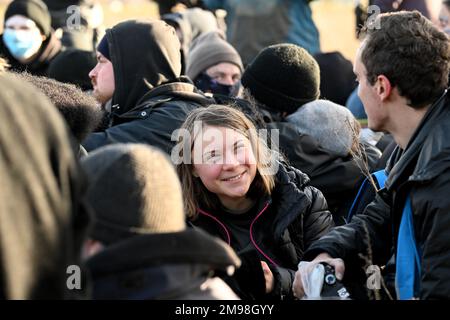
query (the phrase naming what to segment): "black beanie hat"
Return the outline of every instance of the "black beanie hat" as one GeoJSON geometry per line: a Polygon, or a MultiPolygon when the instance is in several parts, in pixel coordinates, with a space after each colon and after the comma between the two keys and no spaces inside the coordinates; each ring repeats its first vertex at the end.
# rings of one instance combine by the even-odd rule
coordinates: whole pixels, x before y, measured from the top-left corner
{"type": "Polygon", "coordinates": [[[37,27],[40,29],[41,33],[47,37],[51,34],[51,17],[47,7],[45,3],[40,0],[13,0],[9,5],[6,10],[4,18],[4,23],[12,16],[17,15],[21,15],[26,17],[35,22],[37,27]]]}
{"type": "Polygon", "coordinates": [[[267,47],[260,52],[248,66],[243,75],[241,81],[242,85],[249,90],[253,97],[259,102],[271,109],[292,113],[305,103],[318,99],[320,92],[319,88],[320,84],[320,72],[319,67],[315,59],[305,49],[293,44],[279,44],[267,47]]]}
{"type": "Polygon", "coordinates": [[[109,50],[109,45],[106,34],[105,34],[99,43],[97,47],[97,51],[99,52],[105,57],[109,60],[111,61],[109,50]]]}
{"type": "Polygon", "coordinates": [[[76,85],[84,91],[92,89],[92,84],[88,73],[95,67],[97,62],[94,53],[90,51],[85,51],[73,48],[70,48],[63,51],[54,58],[48,68],[48,77],[64,83],[71,83],[76,85]]]}

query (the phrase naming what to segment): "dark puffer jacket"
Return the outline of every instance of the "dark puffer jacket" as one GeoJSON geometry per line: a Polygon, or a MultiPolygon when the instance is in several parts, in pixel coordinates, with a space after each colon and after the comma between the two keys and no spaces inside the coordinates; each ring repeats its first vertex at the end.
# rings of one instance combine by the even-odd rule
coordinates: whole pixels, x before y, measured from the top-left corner
{"type": "Polygon", "coordinates": [[[106,32],[110,55],[114,70],[115,89],[112,101],[111,123],[109,128],[102,132],[93,133],[82,143],[88,152],[107,144],[118,143],[146,143],[157,147],[169,153],[176,142],[171,140],[172,133],[181,126],[190,111],[196,108],[210,104],[212,101],[195,88],[188,78],[180,77],[181,66],[180,44],[173,28],[161,21],[137,21],[131,20],[119,24],[106,32]]]}
{"type": "Polygon", "coordinates": [[[406,198],[410,195],[416,241],[421,249],[421,289],[419,295],[419,299],[450,299],[450,293],[450,199],[449,195],[450,185],[450,140],[448,136],[450,129],[450,95],[446,94],[430,108],[405,149],[395,149],[387,168],[389,175],[385,185],[363,214],[354,217],[349,225],[337,228],[313,244],[305,255],[305,260],[313,259],[318,253],[327,252],[332,256],[343,258],[348,266],[358,253],[366,254],[368,245],[366,239],[370,238],[374,264],[385,264],[397,246],[399,227],[406,198]]]}
{"type": "MultiPolygon", "coordinates": [[[[265,285],[260,260],[264,260],[268,262],[275,279],[275,288],[270,297],[278,299],[292,298],[292,284],[297,265],[302,258],[304,250],[308,248],[312,242],[318,239],[329,231],[334,224],[325,199],[320,191],[309,185],[309,178],[300,171],[294,168],[280,164],[276,179],[276,185],[271,197],[258,198],[258,208],[256,216],[252,222],[253,227],[249,230],[253,245],[253,252],[240,252],[239,256],[242,261],[242,267],[238,270],[234,279],[227,279],[231,287],[244,299],[264,298],[265,285]]],[[[232,230],[219,220],[215,214],[206,208],[202,208],[207,211],[199,210],[200,216],[192,223],[231,244],[230,234],[232,230]]]]}

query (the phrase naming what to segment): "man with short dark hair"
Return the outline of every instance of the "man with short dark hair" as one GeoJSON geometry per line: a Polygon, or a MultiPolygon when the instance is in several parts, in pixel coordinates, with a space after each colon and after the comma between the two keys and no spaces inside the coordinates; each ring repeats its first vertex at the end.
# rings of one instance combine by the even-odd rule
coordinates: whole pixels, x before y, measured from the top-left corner
{"type": "MultiPolygon", "coordinates": [[[[311,259],[315,262],[324,261],[334,265],[338,278],[342,278],[346,268],[356,262],[358,254],[366,255],[370,249],[373,264],[385,264],[394,250],[395,254],[395,285],[398,299],[450,299],[450,199],[448,195],[450,188],[450,102],[446,88],[449,70],[450,48],[447,36],[418,12],[400,12],[379,15],[374,23],[381,28],[367,28],[365,38],[358,51],[354,70],[360,84],[358,92],[368,116],[368,125],[372,130],[390,132],[398,145],[386,169],[388,176],[385,187],[379,191],[375,199],[361,215],[355,216],[350,224],[335,229],[312,245],[305,254],[305,259],[311,259]]],[[[300,297],[304,294],[301,275],[298,271],[294,283],[296,296],[300,297]]]]}

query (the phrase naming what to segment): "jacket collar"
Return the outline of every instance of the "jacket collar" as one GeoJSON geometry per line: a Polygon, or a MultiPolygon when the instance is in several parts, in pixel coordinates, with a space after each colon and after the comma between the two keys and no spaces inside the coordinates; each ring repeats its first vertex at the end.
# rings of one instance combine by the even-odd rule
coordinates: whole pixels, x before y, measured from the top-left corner
{"type": "Polygon", "coordinates": [[[279,238],[288,227],[300,214],[304,213],[311,204],[311,200],[303,191],[304,187],[308,185],[310,180],[306,174],[293,167],[281,163],[276,178],[276,186],[272,196],[273,201],[278,204],[275,208],[275,216],[274,227],[275,239],[279,238]]]}
{"type": "Polygon", "coordinates": [[[131,110],[123,114],[114,114],[120,118],[138,118],[143,119],[148,117],[152,109],[157,107],[162,104],[175,100],[181,100],[199,104],[199,105],[206,106],[214,103],[213,98],[207,97],[196,88],[188,78],[184,77],[179,77],[177,81],[164,84],[154,88],[146,93],[138,102],[136,106],[131,110]]]}
{"type": "Polygon", "coordinates": [[[450,113],[449,94],[447,90],[429,109],[422,120],[404,151],[398,147],[395,149],[388,166],[391,167],[389,171],[389,176],[385,184],[387,189],[394,188],[406,180],[411,181],[424,181],[433,179],[449,166],[444,163],[449,161],[450,151],[450,139],[446,138],[450,130],[450,113]],[[404,178],[405,173],[412,171],[412,174],[404,178]],[[407,170],[413,166],[415,168],[407,170]]]}

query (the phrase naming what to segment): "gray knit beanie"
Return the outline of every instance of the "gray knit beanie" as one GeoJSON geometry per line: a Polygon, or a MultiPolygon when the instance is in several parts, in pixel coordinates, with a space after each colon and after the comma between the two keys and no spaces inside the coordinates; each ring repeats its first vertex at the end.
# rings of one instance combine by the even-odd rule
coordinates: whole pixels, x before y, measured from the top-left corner
{"type": "Polygon", "coordinates": [[[315,59],[304,49],[296,45],[286,43],[269,46],[262,50],[247,67],[242,76],[241,82],[244,88],[248,89],[253,97],[260,103],[271,109],[286,112],[290,114],[294,112],[304,104],[319,98],[320,92],[320,69],[315,59]]]}
{"type": "Polygon", "coordinates": [[[90,182],[87,194],[87,199],[94,211],[94,225],[91,231],[90,237],[107,245],[115,243],[129,237],[142,234],[179,232],[185,229],[185,220],[180,183],[173,167],[168,158],[161,152],[149,146],[138,144],[117,144],[95,150],[82,160],[82,165],[86,172],[90,182]]]}
{"type": "Polygon", "coordinates": [[[347,108],[327,100],[317,100],[305,104],[294,113],[285,118],[287,121],[295,125],[299,133],[306,134],[314,138],[322,148],[331,151],[337,155],[343,157],[348,156],[350,151],[354,145],[355,139],[358,139],[359,130],[357,120],[347,108]]]}
{"type": "Polygon", "coordinates": [[[194,80],[203,72],[210,67],[223,62],[226,62],[234,64],[239,67],[240,71],[243,72],[243,64],[240,56],[234,47],[225,40],[225,37],[221,31],[214,31],[202,35],[192,43],[187,63],[187,68],[186,73],[188,77],[194,80]]]}

